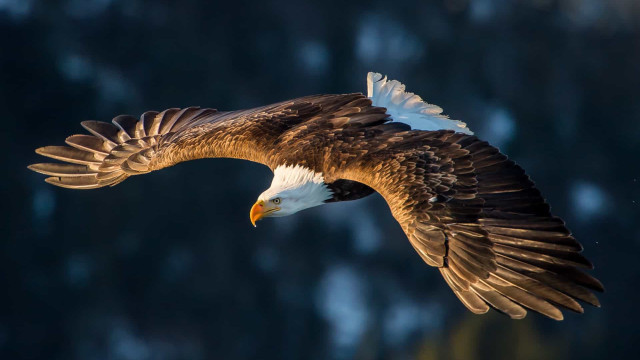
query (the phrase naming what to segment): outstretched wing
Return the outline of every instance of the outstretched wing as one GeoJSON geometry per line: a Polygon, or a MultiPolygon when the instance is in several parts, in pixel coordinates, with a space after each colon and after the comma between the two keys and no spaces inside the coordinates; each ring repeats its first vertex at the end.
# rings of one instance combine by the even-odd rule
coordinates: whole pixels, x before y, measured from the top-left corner
{"type": "MultiPolygon", "coordinates": [[[[603,291],[602,283],[580,270],[593,267],[580,253],[583,247],[570,235],[562,220],[550,214],[549,207],[522,169],[495,148],[473,136],[447,131],[428,132],[405,131],[380,135],[366,141],[352,141],[348,154],[361,154],[346,161],[344,156],[337,156],[344,164],[331,176],[360,182],[370,186],[383,196],[415,249],[426,263],[439,269],[446,281],[461,301],[474,313],[485,313],[491,306],[515,318],[523,318],[526,314],[525,307],[557,320],[564,318],[558,307],[584,312],[577,299],[599,307],[598,299],[590,290],[603,291]]],[[[366,139],[366,133],[354,136],[366,139]]]]}
{"type": "Polygon", "coordinates": [[[48,146],[37,149],[36,153],[64,162],[60,163],[42,163],[30,165],[31,170],[51,176],[44,180],[54,185],[76,189],[89,189],[116,185],[130,176],[142,174],[167,167],[183,161],[209,157],[222,157],[243,159],[261,163],[273,168],[275,158],[273,153],[274,145],[285,132],[326,112],[338,111],[340,106],[365,97],[361,94],[323,95],[306,97],[248,110],[225,112],[194,107],[179,109],[169,109],[159,113],[154,111],[146,112],[138,119],[128,115],[121,115],[113,119],[111,123],[95,121],[83,121],[82,125],[92,135],[73,135],[66,139],[67,146],[48,146]]]}

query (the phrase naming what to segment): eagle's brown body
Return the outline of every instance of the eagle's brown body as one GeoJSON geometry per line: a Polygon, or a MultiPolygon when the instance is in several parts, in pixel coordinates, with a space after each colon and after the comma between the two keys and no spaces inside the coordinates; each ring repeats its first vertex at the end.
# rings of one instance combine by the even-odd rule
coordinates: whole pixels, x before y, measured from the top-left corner
{"type": "Polygon", "coordinates": [[[167,110],[161,113],[147,112],[139,120],[126,116],[116,117],[114,124],[87,122],[82,124],[95,136],[77,135],[68,138],[69,147],[46,147],[37,152],[72,164],[34,164],[30,169],[53,176],[46,180],[55,185],[72,188],[95,188],[119,183],[129,176],[160,169],[183,161],[208,157],[238,158],[262,163],[273,169],[282,165],[300,165],[322,175],[333,196],[329,201],[355,200],[377,191],[382,195],[413,246],[426,263],[438,268],[459,299],[474,313],[485,313],[491,306],[515,318],[523,318],[529,308],[555,319],[563,319],[559,307],[583,312],[577,299],[599,307],[599,302],[590,290],[602,291],[602,285],[594,278],[577,269],[593,267],[580,253],[582,248],[566,228],[562,220],[550,214],[549,207],[522,169],[493,147],[475,137],[450,130],[434,131],[410,130],[408,125],[391,121],[385,108],[372,106],[371,100],[361,94],[311,96],[245,111],[227,112],[195,108],[167,110]]]}

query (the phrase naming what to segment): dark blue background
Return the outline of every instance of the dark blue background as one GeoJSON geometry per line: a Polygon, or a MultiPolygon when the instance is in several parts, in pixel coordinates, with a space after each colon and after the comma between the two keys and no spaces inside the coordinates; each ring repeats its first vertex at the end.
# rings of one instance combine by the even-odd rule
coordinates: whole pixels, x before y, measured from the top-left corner
{"type": "Polygon", "coordinates": [[[3,214],[0,247],[0,359],[486,359],[619,358],[637,353],[638,321],[640,169],[640,9],[639,2],[595,0],[476,0],[319,2],[314,5],[291,0],[244,2],[105,0],[0,0],[0,88],[3,214]],[[527,169],[558,215],[564,218],[597,268],[593,272],[606,286],[601,309],[587,307],[584,315],[568,313],[561,323],[533,314],[517,322],[494,312],[479,317],[466,311],[441,278],[416,255],[379,195],[358,202],[327,205],[286,218],[262,221],[254,230],[247,214],[257,195],[269,186],[271,173],[261,165],[233,160],[200,160],[128,180],[115,188],[75,192],[46,185],[42,177],[25,169],[27,164],[44,160],[32,151],[38,146],[62,144],[65,136],[83,132],[78,122],[87,119],[109,120],[117,114],[195,105],[228,110],[251,107],[309,94],[366,91],[365,74],[372,69],[399,80],[428,101],[442,106],[452,118],[460,119],[527,169]]]}

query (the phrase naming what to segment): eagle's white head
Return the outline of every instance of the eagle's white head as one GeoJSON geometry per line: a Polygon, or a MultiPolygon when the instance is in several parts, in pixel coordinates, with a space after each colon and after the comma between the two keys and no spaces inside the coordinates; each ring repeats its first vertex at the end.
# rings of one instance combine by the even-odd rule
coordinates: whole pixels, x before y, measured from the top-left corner
{"type": "Polygon", "coordinates": [[[323,204],[327,200],[331,199],[333,195],[324,182],[322,174],[313,171],[305,167],[298,165],[280,165],[274,171],[274,177],[270,188],[266,190],[259,196],[257,201],[251,209],[250,214],[251,223],[255,226],[255,222],[265,217],[280,217],[290,215],[302,210],[323,204]]]}

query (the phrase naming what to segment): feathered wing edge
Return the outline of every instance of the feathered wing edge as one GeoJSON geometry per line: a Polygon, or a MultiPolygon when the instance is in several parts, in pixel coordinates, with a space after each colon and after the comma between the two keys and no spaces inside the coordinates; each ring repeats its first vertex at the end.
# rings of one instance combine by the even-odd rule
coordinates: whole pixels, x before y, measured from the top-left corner
{"type": "MultiPolygon", "coordinates": [[[[43,163],[30,165],[28,169],[51,176],[44,180],[54,185],[74,189],[89,189],[116,185],[132,175],[139,175],[173,165],[179,162],[208,157],[219,157],[243,159],[267,165],[273,169],[278,165],[278,154],[273,153],[276,141],[289,141],[286,136],[282,137],[285,132],[306,121],[314,122],[324,118],[331,118],[331,126],[344,126],[347,122],[354,127],[361,121],[385,122],[387,117],[382,108],[370,107],[370,101],[361,94],[337,94],[333,95],[314,95],[245,110],[225,112],[195,107],[181,109],[173,108],[160,112],[148,111],[138,119],[128,115],[121,115],[113,119],[111,123],[95,121],[83,121],[82,125],[92,135],[73,135],[66,139],[67,146],[48,146],[37,149],[37,153],[65,163],[43,163]]],[[[288,135],[296,137],[295,131],[288,135]]],[[[303,129],[314,128],[303,125],[303,129]]]]}
{"type": "Polygon", "coordinates": [[[196,106],[182,109],[172,108],[161,112],[149,111],[141,115],[140,119],[127,115],[121,115],[114,118],[111,123],[95,121],[85,121],[80,124],[92,135],[73,135],[64,140],[68,146],[48,146],[35,149],[38,154],[61,161],[64,163],[41,163],[29,165],[29,169],[50,176],[44,181],[57,186],[75,189],[92,189],[107,186],[114,186],[132,175],[144,174],[152,170],[149,166],[161,137],[179,130],[187,125],[216,113],[215,109],[201,109],[196,106]]]}
{"type": "MultiPolygon", "coordinates": [[[[450,141],[454,141],[470,154],[455,160],[461,163],[470,160],[477,182],[475,199],[482,199],[481,209],[477,223],[448,224],[445,231],[447,250],[447,263],[439,269],[446,281],[466,307],[474,313],[485,313],[488,309],[488,305],[516,319],[524,318],[529,308],[556,320],[563,320],[559,306],[582,314],[584,308],[575,300],[580,300],[597,307],[601,305],[591,290],[604,291],[603,286],[598,280],[578,269],[593,269],[592,264],[580,254],[583,248],[570,233],[561,219],[551,215],[547,204],[533,183],[521,168],[487,143],[476,138],[455,134],[450,141]]],[[[449,204],[449,213],[461,215],[465,213],[464,201],[474,201],[470,199],[449,204]]]]}
{"type": "Polygon", "coordinates": [[[425,130],[429,131],[444,130],[452,130],[470,135],[473,133],[464,122],[457,120],[453,120],[442,114],[443,109],[436,105],[427,103],[421,99],[421,97],[413,93],[405,91],[405,85],[396,80],[388,80],[379,73],[369,72],[367,76],[367,96],[371,99],[374,106],[382,107],[386,108],[391,117],[395,121],[409,124],[413,130],[425,130]]]}
{"type": "Polygon", "coordinates": [[[515,319],[524,318],[528,308],[557,320],[564,319],[560,309],[564,308],[581,313],[583,309],[578,300],[597,306],[601,305],[592,291],[603,291],[602,283],[581,270],[593,268],[591,263],[580,254],[582,247],[570,234],[562,220],[550,214],[549,207],[524,171],[495,148],[476,137],[450,131],[425,132],[402,131],[389,134],[390,138],[378,148],[369,146],[366,151],[359,152],[360,143],[352,141],[346,148],[351,159],[334,177],[360,182],[374,189],[383,196],[417,252],[427,264],[438,268],[445,280],[463,304],[474,313],[486,313],[491,306],[515,319]],[[354,152],[362,155],[353,157],[354,152]]]}

